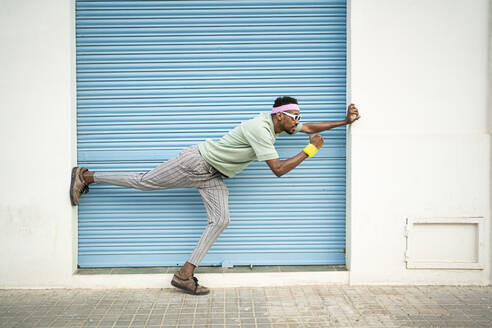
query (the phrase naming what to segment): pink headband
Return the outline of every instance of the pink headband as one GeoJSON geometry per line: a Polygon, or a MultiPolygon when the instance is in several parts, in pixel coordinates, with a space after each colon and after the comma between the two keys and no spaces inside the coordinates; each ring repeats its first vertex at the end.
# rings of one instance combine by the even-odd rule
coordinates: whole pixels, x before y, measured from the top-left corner
{"type": "Polygon", "coordinates": [[[290,110],[295,110],[299,111],[299,106],[296,104],[287,104],[285,105],[280,106],[276,107],[273,107],[272,111],[272,115],[274,113],[282,112],[290,110]]]}

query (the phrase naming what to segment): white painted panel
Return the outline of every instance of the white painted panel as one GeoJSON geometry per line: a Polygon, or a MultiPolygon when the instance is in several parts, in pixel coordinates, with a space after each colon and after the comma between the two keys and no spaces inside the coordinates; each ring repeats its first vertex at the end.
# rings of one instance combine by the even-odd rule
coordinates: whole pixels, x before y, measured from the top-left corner
{"type": "Polygon", "coordinates": [[[413,254],[417,260],[432,262],[440,261],[465,262],[477,262],[478,256],[477,238],[478,234],[477,229],[477,224],[415,224],[413,230],[414,232],[412,240],[413,254]]]}
{"type": "Polygon", "coordinates": [[[425,218],[423,219],[409,219],[407,225],[407,250],[406,254],[407,268],[478,269],[483,269],[483,251],[484,241],[483,218],[425,218]]]}

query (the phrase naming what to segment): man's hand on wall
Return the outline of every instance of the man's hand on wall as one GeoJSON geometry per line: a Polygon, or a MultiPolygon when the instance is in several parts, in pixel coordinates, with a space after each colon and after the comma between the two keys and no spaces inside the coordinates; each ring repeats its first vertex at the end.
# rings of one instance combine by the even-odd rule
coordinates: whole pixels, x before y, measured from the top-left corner
{"type": "Polygon", "coordinates": [[[348,106],[346,118],[345,120],[347,124],[351,124],[360,118],[360,116],[358,110],[355,105],[356,104],[351,104],[348,106]]]}

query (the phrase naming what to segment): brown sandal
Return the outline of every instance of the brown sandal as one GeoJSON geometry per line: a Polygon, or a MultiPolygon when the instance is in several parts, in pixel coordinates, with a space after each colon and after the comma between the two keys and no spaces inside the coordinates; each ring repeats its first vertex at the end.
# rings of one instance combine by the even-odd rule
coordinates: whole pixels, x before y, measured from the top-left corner
{"type": "Polygon", "coordinates": [[[211,291],[206,287],[202,286],[198,284],[198,280],[197,278],[193,276],[189,278],[184,279],[180,277],[175,273],[171,282],[172,285],[177,288],[182,290],[187,293],[193,295],[205,295],[209,293],[211,291]]]}

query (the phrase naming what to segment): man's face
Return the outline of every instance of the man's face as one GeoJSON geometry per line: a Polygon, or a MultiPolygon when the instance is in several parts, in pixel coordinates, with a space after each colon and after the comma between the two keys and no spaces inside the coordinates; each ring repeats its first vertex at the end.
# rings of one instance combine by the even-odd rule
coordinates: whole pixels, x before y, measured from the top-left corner
{"type": "Polygon", "coordinates": [[[300,112],[297,110],[288,110],[290,111],[283,112],[281,113],[282,117],[282,126],[284,131],[290,134],[293,134],[300,120],[300,116],[299,118],[300,112]],[[296,117],[292,117],[296,115],[298,119],[296,121],[296,117]]]}

